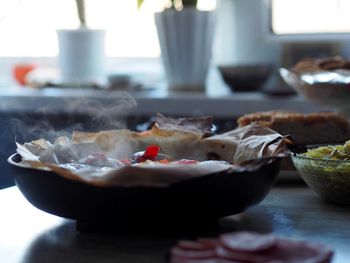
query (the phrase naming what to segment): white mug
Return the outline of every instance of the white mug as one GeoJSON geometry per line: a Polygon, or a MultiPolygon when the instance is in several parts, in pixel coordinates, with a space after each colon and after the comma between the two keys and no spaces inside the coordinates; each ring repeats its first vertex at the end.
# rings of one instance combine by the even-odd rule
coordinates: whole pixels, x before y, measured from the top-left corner
{"type": "Polygon", "coordinates": [[[57,30],[59,49],[59,65],[61,76],[60,81],[65,84],[84,84],[99,83],[105,81],[106,74],[105,73],[105,31],[103,30],[82,29],[68,30],[57,30]]]}

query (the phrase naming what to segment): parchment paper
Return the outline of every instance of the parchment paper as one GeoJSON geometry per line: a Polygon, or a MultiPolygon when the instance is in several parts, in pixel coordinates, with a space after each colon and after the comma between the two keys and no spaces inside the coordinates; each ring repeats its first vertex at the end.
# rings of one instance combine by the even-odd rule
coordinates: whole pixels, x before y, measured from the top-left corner
{"type": "Polygon", "coordinates": [[[58,137],[54,143],[41,139],[23,144],[17,143],[17,151],[22,157],[21,166],[52,171],[66,178],[104,187],[115,186],[166,186],[170,184],[191,178],[226,171],[237,171],[257,169],[268,162],[277,157],[285,157],[290,153],[288,145],[292,142],[279,134],[268,128],[253,124],[223,134],[208,136],[208,117],[193,122],[193,119],[177,122],[172,119],[167,123],[166,118],[161,115],[161,122],[156,122],[151,130],[141,133],[128,130],[103,131],[95,133],[74,132],[71,138],[65,137],[58,137]],[[163,164],[151,162],[142,163],[135,165],[111,166],[85,166],[81,169],[80,160],[96,153],[103,153],[110,159],[108,163],[115,164],[118,160],[129,159],[133,153],[144,150],[148,145],[159,145],[162,153],[175,160],[184,159],[193,159],[201,162],[197,164],[163,164]],[[216,159],[221,161],[208,161],[208,159],[216,159]],[[206,122],[205,126],[201,121],[206,122]]]}

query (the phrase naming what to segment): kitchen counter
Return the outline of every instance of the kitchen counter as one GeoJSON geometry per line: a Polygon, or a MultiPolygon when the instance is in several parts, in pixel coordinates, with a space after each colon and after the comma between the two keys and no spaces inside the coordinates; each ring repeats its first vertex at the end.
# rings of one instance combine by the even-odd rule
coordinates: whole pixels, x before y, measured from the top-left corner
{"type": "Polygon", "coordinates": [[[212,88],[209,92],[169,92],[164,88],[152,89],[145,91],[135,91],[131,92],[85,89],[71,89],[47,88],[43,89],[19,88],[2,88],[0,91],[0,112],[19,112],[23,113],[34,112],[40,112],[48,114],[53,113],[72,113],[77,114],[92,113],[97,110],[103,110],[118,115],[127,113],[137,115],[153,115],[157,112],[170,115],[184,116],[199,115],[212,115],[218,118],[233,118],[251,112],[282,109],[303,112],[323,111],[328,109],[306,101],[298,95],[286,96],[270,96],[255,92],[239,92],[233,93],[223,89],[216,90],[212,88]]]}
{"type": "MultiPolygon", "coordinates": [[[[220,228],[214,231],[193,232],[189,231],[182,233],[162,234],[150,231],[143,233],[136,232],[104,233],[92,233],[84,234],[75,232],[75,222],[54,216],[43,212],[35,208],[27,202],[16,187],[0,190],[0,206],[2,210],[0,220],[0,254],[1,262],[21,263],[62,262],[99,262],[103,263],[114,262],[142,263],[147,262],[165,262],[170,249],[179,239],[216,236],[220,233],[231,231],[246,230],[274,234],[291,238],[307,240],[315,242],[321,242],[329,246],[334,250],[335,254],[333,263],[339,263],[350,262],[350,252],[348,248],[350,241],[350,227],[348,223],[350,219],[349,207],[330,204],[319,199],[310,189],[303,185],[287,185],[285,186],[275,186],[263,202],[240,214],[228,217],[221,221],[220,228]]],[[[169,224],[169,229],[173,228],[169,224]]]]}

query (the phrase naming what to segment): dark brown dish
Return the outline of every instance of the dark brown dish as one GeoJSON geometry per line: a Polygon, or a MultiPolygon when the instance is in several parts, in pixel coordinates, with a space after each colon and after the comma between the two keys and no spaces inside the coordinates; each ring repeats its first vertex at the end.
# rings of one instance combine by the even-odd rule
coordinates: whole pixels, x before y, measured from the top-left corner
{"type": "Polygon", "coordinates": [[[117,224],[140,224],[145,225],[166,222],[176,225],[197,223],[215,222],[222,217],[238,213],[259,202],[266,196],[274,183],[279,171],[280,157],[271,158],[269,162],[253,171],[231,172],[224,172],[207,175],[182,181],[166,187],[99,187],[65,178],[53,172],[20,166],[21,156],[15,153],[8,159],[15,182],[20,190],[30,203],[41,210],[61,217],[73,219],[80,221],[99,222],[107,221],[117,224]]]}
{"type": "Polygon", "coordinates": [[[236,92],[246,92],[255,91],[261,88],[271,75],[273,67],[270,65],[221,65],[218,67],[221,75],[225,83],[230,87],[231,91],[236,92]]]}

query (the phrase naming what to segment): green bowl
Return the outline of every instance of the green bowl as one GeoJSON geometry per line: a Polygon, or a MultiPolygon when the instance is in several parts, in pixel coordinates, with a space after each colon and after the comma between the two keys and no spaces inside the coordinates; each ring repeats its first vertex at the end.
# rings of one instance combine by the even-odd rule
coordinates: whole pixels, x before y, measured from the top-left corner
{"type": "Polygon", "coordinates": [[[323,199],[340,204],[346,204],[350,205],[350,160],[337,160],[313,158],[297,154],[297,155],[292,154],[291,158],[298,172],[307,185],[319,196],[323,199]]]}

